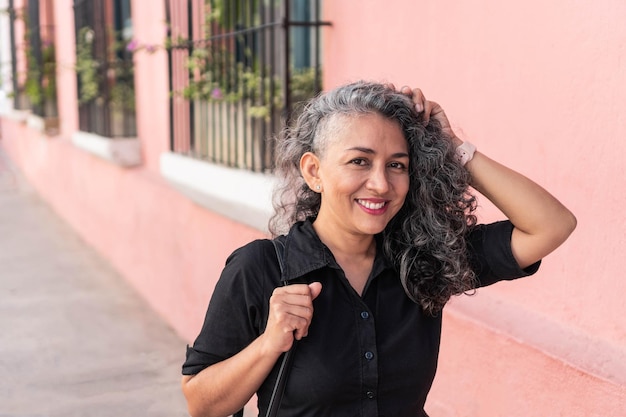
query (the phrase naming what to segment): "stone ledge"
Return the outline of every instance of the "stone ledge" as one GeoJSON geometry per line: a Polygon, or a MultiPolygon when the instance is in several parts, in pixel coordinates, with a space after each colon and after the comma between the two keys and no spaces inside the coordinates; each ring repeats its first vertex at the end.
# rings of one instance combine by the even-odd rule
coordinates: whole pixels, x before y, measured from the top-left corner
{"type": "Polygon", "coordinates": [[[59,134],[59,121],[58,117],[43,117],[33,114],[27,115],[26,124],[27,126],[49,136],[54,136],[59,134]]]}
{"type": "Polygon", "coordinates": [[[142,162],[140,142],[138,138],[108,138],[86,132],[74,132],[71,139],[75,146],[92,154],[120,166],[129,167],[140,165],[142,162]]]}
{"type": "Polygon", "coordinates": [[[18,110],[11,108],[5,108],[0,111],[0,116],[20,123],[26,123],[28,119],[31,114],[30,110],[18,110]]]}
{"type": "Polygon", "coordinates": [[[169,152],[161,155],[160,162],[161,175],[172,184],[176,189],[198,204],[214,212],[263,232],[267,232],[268,221],[273,211],[272,204],[272,193],[276,179],[271,175],[256,173],[250,171],[225,167],[178,154],[169,152]]]}

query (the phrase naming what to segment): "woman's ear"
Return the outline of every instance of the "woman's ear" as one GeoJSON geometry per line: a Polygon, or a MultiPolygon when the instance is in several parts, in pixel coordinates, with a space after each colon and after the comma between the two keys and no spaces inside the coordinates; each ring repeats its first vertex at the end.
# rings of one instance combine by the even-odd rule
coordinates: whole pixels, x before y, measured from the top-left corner
{"type": "Polygon", "coordinates": [[[314,153],[310,152],[305,152],[302,156],[300,160],[300,170],[303,177],[305,181],[311,190],[318,192],[321,190],[321,180],[319,177],[319,172],[320,162],[318,157],[314,153]]]}

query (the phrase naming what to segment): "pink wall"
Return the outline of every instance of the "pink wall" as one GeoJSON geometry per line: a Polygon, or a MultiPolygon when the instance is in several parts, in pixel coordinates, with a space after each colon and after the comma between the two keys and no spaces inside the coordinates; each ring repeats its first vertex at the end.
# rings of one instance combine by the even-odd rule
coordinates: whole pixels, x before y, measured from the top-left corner
{"type": "Polygon", "coordinates": [[[151,171],[158,172],[160,154],[169,150],[169,110],[168,69],[167,52],[158,46],[163,46],[166,38],[165,13],[162,3],[158,3],[160,7],[155,7],[155,3],[137,0],[133,0],[131,4],[133,20],[134,37],[144,49],[140,49],[134,56],[136,73],[142,76],[135,76],[137,103],[137,124],[138,134],[141,139],[145,166],[151,171]],[[145,47],[157,46],[155,53],[150,53],[145,47]]]}
{"type": "Polygon", "coordinates": [[[53,2],[55,23],[55,40],[57,59],[57,90],[63,93],[57,94],[60,129],[60,137],[66,139],[70,137],[78,128],[77,85],[77,78],[74,68],[76,59],[74,19],[74,12],[71,1],[66,0],[53,2]]]}
{"type": "MultiPolygon", "coordinates": [[[[454,300],[446,314],[440,367],[428,408],[440,417],[557,415],[578,416],[618,416],[626,407],[626,360],[614,367],[616,358],[626,358],[625,284],[619,263],[626,249],[624,180],[626,77],[626,2],[615,0],[593,3],[533,0],[514,4],[500,1],[452,2],[344,0],[324,2],[324,13],[334,26],[323,29],[325,88],[361,78],[418,86],[443,105],[457,129],[491,156],[535,179],[559,197],[578,217],[578,228],[567,243],[546,260],[537,277],[482,290],[472,299],[454,300]]],[[[72,0],[54,1],[56,29],[61,134],[49,138],[11,119],[3,118],[1,145],[47,201],[136,288],[161,315],[188,341],[197,333],[215,280],[231,250],[263,234],[202,209],[171,188],[159,174],[159,157],[169,146],[167,59],[163,49],[151,54],[143,50],[135,53],[138,130],[144,161],[140,168],[122,169],[73,147],[69,138],[78,128],[72,0]]],[[[162,44],[165,34],[163,2],[132,1],[135,37],[142,46],[162,44]]],[[[483,200],[483,221],[499,215],[483,200]]]]}
{"type": "MultiPolygon", "coordinates": [[[[626,152],[626,49],[626,3],[620,0],[597,2],[542,1],[506,2],[491,0],[471,2],[397,0],[384,6],[381,1],[325,1],[324,16],[334,24],[324,32],[324,71],[326,88],[363,78],[421,87],[427,96],[443,105],[456,129],[487,154],[535,179],[562,200],[578,217],[578,228],[568,242],[547,259],[537,277],[512,284],[502,284],[480,291],[476,299],[462,301],[479,303],[487,297],[504,309],[524,311],[541,320],[548,320],[573,339],[556,341],[580,350],[567,359],[582,367],[600,368],[604,357],[590,358],[583,351],[594,346],[576,346],[576,340],[589,340],[607,346],[623,358],[626,351],[626,328],[624,324],[626,282],[621,259],[626,251],[625,180],[623,157],[626,152]]],[[[522,355],[508,355],[508,346],[496,345],[493,352],[481,353],[488,360],[476,361],[467,350],[444,349],[442,370],[437,378],[434,402],[448,402],[450,392],[464,400],[479,394],[478,404],[489,395],[500,395],[502,380],[484,368],[502,360],[506,365],[502,370],[521,372],[516,378],[536,387],[525,389],[524,401],[534,401],[538,392],[545,390],[549,375],[562,373],[558,357],[543,368],[523,355],[535,355],[534,346],[522,346],[522,355]],[[486,384],[487,393],[474,393],[468,376],[478,376],[477,385],[486,384]],[[536,378],[531,374],[539,369],[541,374],[536,378]],[[446,366],[450,360],[459,367],[446,366]]],[[[497,342],[501,337],[471,325],[479,334],[463,332],[470,323],[457,318],[446,327],[445,339],[480,350],[481,336],[497,342]]],[[[554,398],[572,398],[599,382],[582,378],[560,389],[550,388],[554,398]]],[[[513,408],[491,413],[486,410],[476,414],[462,407],[443,415],[516,415],[513,408]]],[[[619,384],[626,382],[624,367],[605,370],[601,376],[619,384]]],[[[483,221],[498,218],[499,214],[483,199],[483,221]]],[[[574,415],[619,415],[594,411],[592,406],[574,415]]],[[[579,398],[591,398],[595,406],[603,399],[588,392],[579,398]]],[[[625,386],[619,388],[622,410],[626,409],[625,386]]],[[[545,403],[545,413],[534,411],[530,415],[555,415],[545,403]]],[[[504,331],[517,332],[514,325],[505,325],[504,331]]],[[[448,316],[457,314],[452,306],[448,316]]],[[[533,337],[549,338],[548,334],[533,337]]]]}

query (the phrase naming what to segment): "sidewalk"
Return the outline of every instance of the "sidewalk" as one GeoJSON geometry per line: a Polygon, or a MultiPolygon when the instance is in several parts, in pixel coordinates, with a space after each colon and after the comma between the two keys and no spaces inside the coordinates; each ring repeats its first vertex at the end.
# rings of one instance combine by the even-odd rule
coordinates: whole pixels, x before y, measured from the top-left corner
{"type": "Polygon", "coordinates": [[[185,344],[127,285],[122,278],[47,207],[9,162],[0,142],[0,417],[118,417],[133,416],[178,417],[187,416],[186,407],[180,388],[180,369],[185,353],[185,344]]]}

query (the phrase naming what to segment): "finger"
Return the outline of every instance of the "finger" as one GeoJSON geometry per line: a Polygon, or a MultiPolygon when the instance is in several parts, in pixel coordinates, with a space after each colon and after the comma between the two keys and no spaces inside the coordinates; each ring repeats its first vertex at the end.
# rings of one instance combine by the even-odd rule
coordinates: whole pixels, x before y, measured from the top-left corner
{"type": "Polygon", "coordinates": [[[312,308],[301,306],[295,306],[271,300],[271,309],[266,329],[269,334],[274,334],[274,339],[281,350],[289,348],[294,338],[299,340],[308,333],[308,329],[312,316],[312,308]]]}
{"type": "Polygon", "coordinates": [[[398,91],[403,94],[411,98],[413,98],[413,96],[414,94],[412,89],[408,86],[404,86],[398,91]]]}
{"type": "Polygon", "coordinates": [[[302,327],[300,320],[304,320],[303,324],[310,321],[313,315],[313,310],[312,306],[291,305],[287,304],[280,304],[275,307],[275,314],[279,321],[288,324],[289,330],[296,330],[296,328],[302,327]]]}
{"type": "Polygon", "coordinates": [[[273,302],[277,304],[283,304],[291,306],[298,306],[310,308],[312,309],[312,304],[313,298],[311,293],[311,289],[305,285],[306,292],[291,292],[284,290],[275,290],[269,302],[273,302]]]}
{"type": "Polygon", "coordinates": [[[287,330],[292,331],[301,326],[298,319],[302,319],[306,322],[310,321],[313,316],[313,300],[310,295],[290,294],[274,293],[270,299],[270,318],[281,327],[286,326],[287,330]]]}
{"type": "Polygon", "coordinates": [[[297,295],[305,295],[310,296],[310,287],[306,284],[290,284],[285,286],[275,288],[274,293],[290,294],[297,295]]]}
{"type": "Polygon", "coordinates": [[[310,284],[309,283],[309,287],[311,292],[311,299],[313,300],[317,298],[321,292],[322,288],[322,284],[319,282],[315,282],[310,284]]]}
{"type": "Polygon", "coordinates": [[[427,100],[424,102],[424,106],[423,119],[422,121],[424,125],[428,125],[428,124],[430,120],[431,116],[433,116],[433,109],[436,104],[436,103],[427,100]]]}
{"type": "Polygon", "coordinates": [[[442,107],[437,103],[435,102],[430,102],[431,106],[430,115],[430,117],[435,119],[439,121],[443,124],[448,121],[446,117],[442,107]],[[441,120],[441,119],[445,119],[446,120],[441,120]]]}
{"type": "Polygon", "coordinates": [[[424,95],[420,88],[415,88],[412,92],[412,96],[416,111],[420,113],[425,110],[425,104],[426,100],[424,95]]]}
{"type": "Polygon", "coordinates": [[[275,289],[270,300],[270,317],[268,320],[268,327],[271,325],[283,334],[288,333],[299,340],[308,334],[308,330],[313,314],[313,308],[312,301],[321,293],[322,287],[321,283],[317,282],[308,285],[304,284],[296,284],[283,287],[279,287],[275,289]]]}
{"type": "MultiPolygon", "coordinates": [[[[313,307],[311,303],[311,308],[306,312],[309,313],[308,320],[306,326],[300,329],[295,333],[294,337],[299,340],[303,337],[308,336],[308,331],[313,315],[313,307]]],[[[320,282],[315,282],[310,284],[309,283],[309,287],[311,292],[311,302],[317,298],[321,293],[323,287],[320,282]]]]}
{"type": "Polygon", "coordinates": [[[311,308],[309,308],[298,306],[289,306],[289,310],[279,314],[278,320],[280,324],[283,333],[290,333],[295,339],[299,340],[308,335],[308,331],[311,321],[313,312],[311,308]]]}
{"type": "Polygon", "coordinates": [[[429,119],[433,119],[438,121],[444,129],[449,126],[449,123],[442,107],[437,103],[429,100],[428,105],[429,109],[428,113],[429,115],[429,119]]]}

